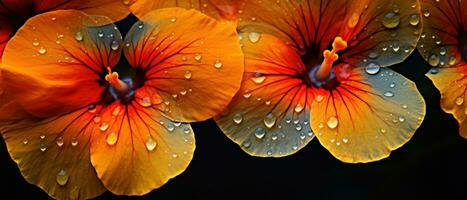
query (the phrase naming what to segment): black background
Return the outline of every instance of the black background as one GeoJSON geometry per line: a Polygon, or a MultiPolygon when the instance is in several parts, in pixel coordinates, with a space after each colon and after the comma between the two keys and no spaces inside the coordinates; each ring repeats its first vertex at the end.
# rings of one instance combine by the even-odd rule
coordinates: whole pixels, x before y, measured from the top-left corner
{"type": "MultiPolygon", "coordinates": [[[[336,159],[315,139],[299,152],[293,155],[279,159],[250,157],[222,133],[213,120],[192,124],[196,134],[196,149],[194,158],[185,172],[170,181],[162,187],[142,197],[116,196],[107,191],[97,199],[269,199],[409,199],[427,197],[441,197],[451,199],[467,199],[467,140],[459,136],[457,123],[452,116],[443,112],[439,107],[440,96],[438,91],[424,74],[430,69],[416,51],[404,63],[390,67],[417,83],[419,90],[426,100],[427,114],[423,123],[409,142],[399,149],[393,152],[389,158],[368,164],[345,164],[336,159]]],[[[8,153],[4,141],[0,138],[0,199],[49,199],[48,195],[37,187],[26,182],[8,153]]],[[[133,15],[116,24],[124,35],[129,28],[136,20],[133,15]]]]}

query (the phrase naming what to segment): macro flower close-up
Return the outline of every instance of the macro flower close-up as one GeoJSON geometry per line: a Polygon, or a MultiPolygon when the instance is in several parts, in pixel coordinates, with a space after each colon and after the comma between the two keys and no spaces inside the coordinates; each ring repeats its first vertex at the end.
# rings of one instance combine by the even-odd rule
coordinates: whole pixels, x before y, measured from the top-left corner
{"type": "Polygon", "coordinates": [[[425,104],[414,83],[386,67],[402,62],[415,48],[421,31],[420,14],[420,6],[417,1],[360,1],[321,1],[317,0],[295,1],[283,1],[264,0],[242,2],[240,7],[239,24],[245,56],[245,73],[241,89],[228,108],[228,114],[217,118],[218,123],[228,137],[240,145],[244,151],[252,155],[277,157],[289,155],[301,149],[316,136],[320,143],[337,158],[345,162],[370,162],[387,157],[391,151],[399,147],[409,140],[421,123],[425,114],[425,104]]]}
{"type": "Polygon", "coordinates": [[[159,200],[188,199],[216,200],[220,199],[295,200],[324,199],[429,199],[440,196],[444,199],[467,199],[465,191],[467,161],[467,109],[466,105],[467,71],[467,0],[0,0],[0,194],[2,199],[113,200],[155,199],[159,200]]]}

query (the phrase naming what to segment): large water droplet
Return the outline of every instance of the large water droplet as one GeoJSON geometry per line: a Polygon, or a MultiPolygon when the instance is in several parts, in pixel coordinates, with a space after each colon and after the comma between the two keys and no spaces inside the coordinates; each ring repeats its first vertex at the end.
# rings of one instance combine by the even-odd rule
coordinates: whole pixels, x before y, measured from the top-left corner
{"type": "Polygon", "coordinates": [[[116,144],[117,140],[118,140],[118,136],[116,132],[111,132],[111,133],[107,135],[106,140],[107,144],[112,145],[116,144]]]}
{"type": "Polygon", "coordinates": [[[433,54],[429,57],[428,62],[429,64],[434,67],[438,66],[440,62],[440,59],[438,55],[437,54],[433,54]]]}
{"type": "Polygon", "coordinates": [[[275,125],[276,119],[276,117],[271,113],[269,113],[264,119],[264,123],[266,127],[271,128],[275,125]]]}
{"type": "Polygon", "coordinates": [[[101,131],[105,131],[109,128],[109,124],[106,122],[105,122],[101,123],[101,125],[99,127],[99,128],[101,131]]]}
{"type": "Polygon", "coordinates": [[[169,132],[170,132],[174,131],[175,127],[173,123],[168,123],[166,127],[169,132]]]}
{"type": "Polygon", "coordinates": [[[250,42],[255,43],[256,43],[260,40],[261,36],[261,34],[256,32],[250,32],[248,35],[248,37],[250,41],[250,42]]]}
{"type": "Polygon", "coordinates": [[[385,14],[382,21],[384,26],[389,29],[397,28],[400,23],[400,16],[398,14],[391,11],[385,14]]]}
{"type": "Polygon", "coordinates": [[[152,151],[156,148],[157,144],[155,140],[150,136],[149,136],[146,141],[145,145],[147,149],[147,150],[152,151]]]}
{"type": "Polygon", "coordinates": [[[423,10],[423,14],[425,17],[429,17],[430,16],[430,12],[428,8],[424,8],[423,10]]]}
{"type": "Polygon", "coordinates": [[[298,113],[299,113],[305,108],[299,103],[295,106],[294,111],[298,113]]]}
{"type": "Polygon", "coordinates": [[[111,45],[111,49],[114,50],[118,50],[120,46],[119,42],[115,40],[113,41],[112,41],[111,45]]]}
{"type": "Polygon", "coordinates": [[[266,132],[267,131],[263,128],[261,127],[257,127],[259,128],[256,128],[254,133],[256,138],[261,139],[265,136],[266,132]]]}
{"type": "Polygon", "coordinates": [[[338,125],[338,120],[335,116],[331,116],[328,118],[327,125],[328,127],[332,129],[336,128],[338,125]]]}
{"type": "Polygon", "coordinates": [[[255,73],[253,77],[251,78],[254,83],[259,84],[263,83],[265,80],[266,78],[267,77],[260,73],[255,73]]]}
{"type": "MultiPolygon", "coordinates": [[[[150,107],[152,105],[151,98],[149,97],[144,97],[142,98],[137,102],[142,106],[145,107],[150,107]]],[[[162,103],[162,98],[161,101],[162,103]]]]}
{"type": "Polygon", "coordinates": [[[185,79],[191,79],[192,78],[192,74],[191,71],[187,70],[184,75],[185,79]]]}
{"type": "Polygon", "coordinates": [[[370,74],[371,75],[377,74],[380,70],[381,68],[379,64],[372,62],[370,62],[365,68],[366,73],[370,74]]]}
{"type": "Polygon", "coordinates": [[[57,174],[56,179],[57,183],[61,186],[63,186],[67,184],[69,177],[68,173],[63,169],[61,169],[57,174]]]}

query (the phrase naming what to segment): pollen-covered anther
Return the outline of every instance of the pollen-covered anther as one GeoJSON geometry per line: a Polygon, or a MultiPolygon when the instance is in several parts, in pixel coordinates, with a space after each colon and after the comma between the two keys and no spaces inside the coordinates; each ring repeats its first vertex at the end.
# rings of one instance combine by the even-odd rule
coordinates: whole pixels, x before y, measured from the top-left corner
{"type": "Polygon", "coordinates": [[[337,53],[339,51],[345,50],[347,47],[347,42],[340,37],[336,37],[333,42],[332,47],[334,48],[330,51],[326,49],[323,53],[324,59],[320,67],[316,73],[316,79],[322,81],[323,81],[327,80],[330,75],[330,73],[332,69],[333,63],[337,61],[339,57],[337,53]]]}
{"type": "Polygon", "coordinates": [[[111,85],[117,92],[121,94],[125,94],[129,92],[130,90],[130,88],[128,84],[123,81],[119,79],[119,74],[116,72],[112,72],[111,68],[109,67],[107,67],[108,73],[105,77],[105,80],[109,82],[111,85]]]}

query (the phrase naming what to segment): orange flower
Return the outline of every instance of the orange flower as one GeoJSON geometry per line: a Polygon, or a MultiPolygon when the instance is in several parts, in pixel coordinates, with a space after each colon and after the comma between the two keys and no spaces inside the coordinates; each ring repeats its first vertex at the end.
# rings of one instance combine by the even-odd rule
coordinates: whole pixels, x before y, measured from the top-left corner
{"type": "Polygon", "coordinates": [[[45,1],[41,0],[2,0],[0,4],[0,59],[6,45],[9,40],[24,23],[28,19],[38,14],[56,10],[72,9],[81,10],[92,15],[101,15],[106,16],[115,21],[122,19],[127,16],[129,12],[122,1],[108,0],[49,0],[45,1]]]}
{"type": "MultiPolygon", "coordinates": [[[[95,197],[107,189],[115,194],[141,195],[161,186],[185,170],[192,158],[195,145],[193,132],[188,122],[205,120],[220,113],[227,105],[239,88],[243,71],[243,56],[234,27],[222,24],[196,11],[177,8],[168,8],[149,13],[134,25],[124,40],[115,26],[107,18],[88,15],[79,11],[54,11],[39,15],[29,20],[10,41],[4,53],[2,69],[5,89],[22,109],[22,113],[0,111],[4,120],[1,130],[11,156],[18,164],[26,180],[39,186],[51,196],[60,199],[82,199],[95,197]],[[123,62],[119,62],[122,50],[124,54],[123,62]]],[[[12,106],[5,106],[4,111],[12,106]]]]}
{"type": "Polygon", "coordinates": [[[467,16],[465,13],[467,6],[467,1],[449,0],[438,1],[436,0],[421,0],[424,27],[418,47],[419,52],[423,57],[433,68],[428,75],[435,85],[441,92],[441,107],[448,113],[453,114],[459,124],[459,130],[462,137],[467,138],[467,108],[465,103],[467,82],[466,74],[467,72],[467,16]]]}
{"type": "Polygon", "coordinates": [[[130,11],[139,18],[143,16],[147,13],[153,10],[162,8],[175,7],[179,7],[189,9],[195,9],[207,15],[217,19],[234,20],[236,19],[238,12],[237,0],[209,0],[205,1],[181,0],[132,0],[129,4],[130,11]]]}
{"type": "Polygon", "coordinates": [[[316,136],[321,144],[333,155],[341,161],[353,163],[374,161],[388,157],[391,151],[398,148],[408,141],[420,125],[425,115],[425,104],[414,83],[390,69],[384,67],[402,62],[415,48],[421,32],[420,13],[420,4],[415,0],[374,1],[366,0],[301,0],[279,1],[273,0],[247,1],[239,1],[239,24],[245,57],[245,72],[241,88],[224,115],[217,117],[217,122],[228,137],[240,145],[243,150],[252,155],[266,157],[279,157],[293,154],[306,145],[316,136]]]}

